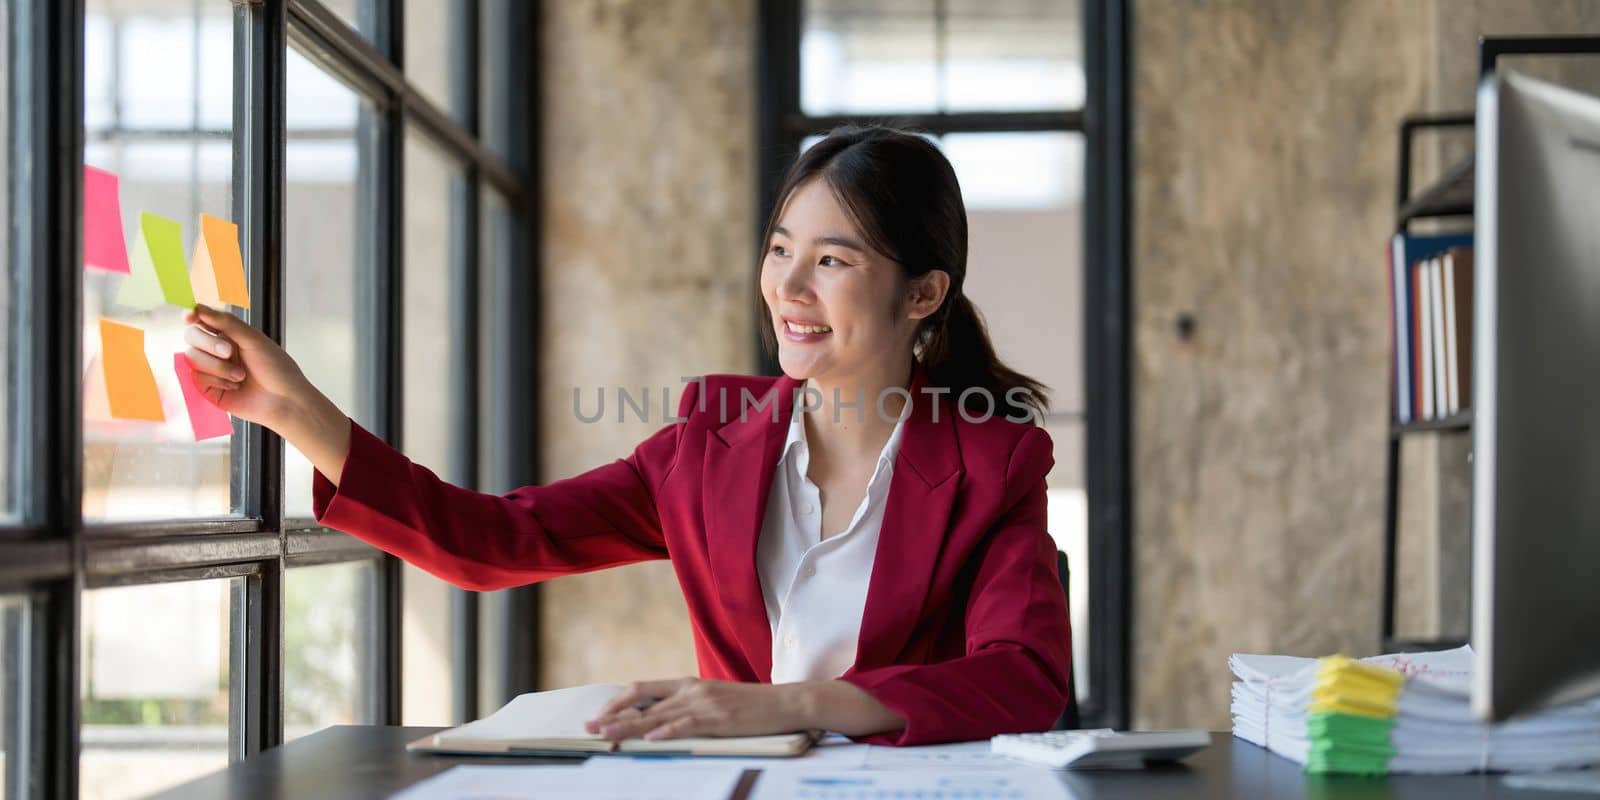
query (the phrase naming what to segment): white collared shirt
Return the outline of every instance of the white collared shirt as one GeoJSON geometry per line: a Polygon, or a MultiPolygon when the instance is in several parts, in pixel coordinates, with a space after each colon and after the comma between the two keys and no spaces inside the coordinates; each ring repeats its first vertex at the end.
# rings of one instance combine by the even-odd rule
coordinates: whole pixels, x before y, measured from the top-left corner
{"type": "Polygon", "coordinates": [[[892,473],[905,422],[904,416],[897,422],[878,459],[865,494],[845,531],[821,539],[822,512],[819,489],[807,476],[809,454],[803,414],[796,403],[770,491],[758,547],[758,571],[772,635],[772,683],[837,678],[855,662],[864,605],[872,571],[892,473]]]}

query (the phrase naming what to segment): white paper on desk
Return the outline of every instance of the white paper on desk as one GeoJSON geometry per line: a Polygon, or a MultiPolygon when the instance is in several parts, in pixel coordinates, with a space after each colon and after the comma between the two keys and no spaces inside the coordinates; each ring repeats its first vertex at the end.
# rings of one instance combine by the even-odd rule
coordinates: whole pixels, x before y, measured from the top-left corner
{"type": "Polygon", "coordinates": [[[695,769],[656,770],[644,765],[629,769],[592,770],[577,766],[508,765],[504,766],[457,766],[421,782],[394,796],[393,800],[564,800],[725,800],[734,792],[743,773],[742,768],[710,765],[695,769]]]}
{"type": "Polygon", "coordinates": [[[974,741],[948,744],[901,747],[872,746],[866,756],[864,767],[868,769],[974,769],[979,770],[1048,769],[993,754],[989,740],[974,741]]]}
{"type": "Polygon", "coordinates": [[[625,769],[644,767],[651,768],[695,768],[703,766],[721,766],[745,769],[763,769],[774,768],[847,770],[865,768],[870,749],[868,745],[845,742],[825,742],[814,746],[802,755],[793,757],[743,757],[637,754],[597,754],[587,759],[582,766],[587,769],[601,770],[618,768],[625,769]]]}
{"type": "Polygon", "coordinates": [[[830,772],[779,769],[763,770],[750,797],[754,800],[776,800],[799,797],[809,800],[876,800],[894,798],[917,798],[921,800],[1046,800],[1050,798],[1070,798],[1065,786],[1052,771],[1025,768],[1000,771],[929,769],[864,770],[830,772]]]}

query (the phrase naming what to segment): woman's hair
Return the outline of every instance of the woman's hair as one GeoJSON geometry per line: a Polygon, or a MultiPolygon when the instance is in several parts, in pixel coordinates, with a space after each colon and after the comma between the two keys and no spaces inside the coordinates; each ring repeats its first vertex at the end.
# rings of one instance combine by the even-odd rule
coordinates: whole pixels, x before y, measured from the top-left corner
{"type": "MultiPolygon", "coordinates": [[[[960,402],[967,389],[988,390],[993,406],[976,391],[964,399],[970,411],[980,414],[990,411],[1017,418],[1048,411],[1048,390],[1042,383],[1005,365],[997,358],[981,315],[963,291],[968,258],[968,224],[955,171],[939,149],[917,134],[889,127],[852,125],[837,128],[800,155],[786,174],[761,242],[763,259],[784,208],[794,191],[812,177],[821,176],[866,239],[868,246],[897,263],[908,281],[939,269],[949,274],[949,288],[939,310],[920,321],[913,343],[914,356],[922,362],[931,385],[951,389],[951,400],[960,402]]],[[[757,300],[764,348],[775,358],[777,344],[767,304],[758,287],[757,300]]]]}

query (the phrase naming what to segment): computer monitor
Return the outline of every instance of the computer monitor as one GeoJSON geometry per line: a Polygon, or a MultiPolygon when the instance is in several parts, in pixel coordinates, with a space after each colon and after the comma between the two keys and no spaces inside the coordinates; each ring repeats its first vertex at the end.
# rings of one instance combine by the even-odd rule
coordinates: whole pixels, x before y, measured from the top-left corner
{"type": "Polygon", "coordinates": [[[1495,720],[1600,694],[1600,99],[1514,73],[1489,74],[1478,89],[1476,122],[1475,309],[1473,399],[1473,573],[1472,642],[1476,656],[1472,704],[1479,719],[1495,720]]]}

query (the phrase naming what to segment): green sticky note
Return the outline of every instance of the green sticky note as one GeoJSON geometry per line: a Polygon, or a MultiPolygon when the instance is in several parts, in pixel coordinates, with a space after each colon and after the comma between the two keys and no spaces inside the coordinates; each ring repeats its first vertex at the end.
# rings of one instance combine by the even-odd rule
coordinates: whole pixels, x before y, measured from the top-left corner
{"type": "Polygon", "coordinates": [[[166,303],[188,309],[196,305],[186,263],[181,227],[178,222],[146,212],[140,212],[140,226],[166,303]]]}
{"type": "Polygon", "coordinates": [[[153,309],[161,305],[164,301],[161,283],[154,266],[144,233],[141,228],[129,253],[130,272],[123,280],[116,296],[116,303],[121,306],[143,310],[153,309]]]}

